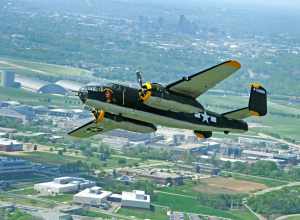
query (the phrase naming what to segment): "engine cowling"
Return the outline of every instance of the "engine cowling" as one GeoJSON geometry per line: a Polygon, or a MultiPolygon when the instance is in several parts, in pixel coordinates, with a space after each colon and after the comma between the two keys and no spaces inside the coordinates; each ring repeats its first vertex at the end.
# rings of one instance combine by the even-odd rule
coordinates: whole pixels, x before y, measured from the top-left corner
{"type": "Polygon", "coordinates": [[[196,138],[203,139],[210,138],[212,136],[212,132],[210,131],[194,131],[194,134],[198,137],[196,138]]]}

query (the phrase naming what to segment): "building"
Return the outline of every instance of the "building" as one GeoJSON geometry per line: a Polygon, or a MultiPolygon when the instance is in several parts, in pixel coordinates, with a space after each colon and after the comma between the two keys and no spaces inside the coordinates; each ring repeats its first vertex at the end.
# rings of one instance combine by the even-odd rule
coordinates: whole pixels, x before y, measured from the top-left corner
{"type": "Polygon", "coordinates": [[[89,188],[88,188],[78,193],[73,196],[73,202],[79,204],[88,205],[98,207],[103,203],[105,203],[107,202],[107,198],[112,195],[112,192],[107,191],[103,191],[101,187],[93,186],[95,187],[89,188]]]}
{"type": "Polygon", "coordinates": [[[120,194],[111,194],[108,198],[107,200],[111,202],[117,202],[121,203],[122,199],[122,195],[120,194]]]}
{"type": "Polygon", "coordinates": [[[150,199],[150,195],[146,195],[144,191],[135,190],[131,192],[122,192],[122,197],[121,206],[124,207],[141,208],[146,209],[150,209],[150,205],[151,203],[150,199]]]}
{"type": "Polygon", "coordinates": [[[119,172],[125,175],[136,176],[148,179],[153,181],[159,184],[166,185],[181,185],[184,183],[184,179],[192,178],[190,176],[186,176],[180,175],[176,173],[165,172],[157,169],[154,169],[150,171],[145,169],[123,168],[125,169],[121,169],[119,172]]]}
{"type": "Polygon", "coordinates": [[[78,90],[86,85],[78,82],[67,80],[60,80],[55,83],[56,84],[62,87],[66,90],[70,92],[76,91],[80,91],[78,90]]]}
{"type": "Polygon", "coordinates": [[[69,117],[69,118],[73,117],[74,113],[69,110],[65,109],[51,109],[48,114],[51,116],[62,117],[69,117]]]}
{"type": "Polygon", "coordinates": [[[243,156],[250,159],[262,159],[273,158],[273,153],[264,152],[260,151],[250,150],[243,150],[242,153],[243,156]]]}
{"type": "Polygon", "coordinates": [[[23,144],[15,140],[13,140],[5,138],[0,138],[0,151],[12,152],[15,151],[22,151],[23,149],[23,144]]]}
{"type": "Polygon", "coordinates": [[[200,163],[194,163],[195,165],[195,169],[197,173],[202,173],[209,174],[213,176],[218,176],[220,174],[221,170],[218,168],[210,164],[200,163]]]}
{"type": "Polygon", "coordinates": [[[20,87],[20,84],[16,82],[15,81],[15,72],[12,70],[10,70],[6,69],[8,70],[3,70],[1,71],[2,73],[1,85],[6,88],[11,87],[11,88],[15,88],[20,87]]]}
{"type": "Polygon", "coordinates": [[[18,112],[12,109],[6,108],[1,108],[0,111],[0,117],[5,117],[7,119],[12,119],[17,121],[21,123],[23,123],[27,122],[28,118],[27,120],[26,115],[21,114],[18,112]]]}
{"type": "Polygon", "coordinates": [[[67,92],[64,88],[57,84],[53,83],[34,78],[31,78],[23,76],[18,75],[17,77],[16,75],[16,82],[20,83],[21,87],[27,90],[38,93],[52,94],[56,94],[65,95],[67,92]]]}
{"type": "Polygon", "coordinates": [[[33,173],[34,171],[33,165],[29,162],[25,160],[19,159],[14,158],[0,157],[0,175],[6,176],[7,177],[9,175],[15,175],[13,176],[20,174],[25,175],[33,173]]]}
{"type": "Polygon", "coordinates": [[[170,220],[184,220],[185,218],[185,217],[184,213],[180,212],[172,212],[169,217],[170,220]]]}
{"type": "Polygon", "coordinates": [[[95,186],[95,182],[94,181],[90,181],[82,178],[70,177],[59,177],[61,178],[56,178],[51,182],[39,183],[34,185],[34,190],[35,190],[42,194],[49,195],[54,195],[64,193],[77,192],[80,190],[95,186]]]}

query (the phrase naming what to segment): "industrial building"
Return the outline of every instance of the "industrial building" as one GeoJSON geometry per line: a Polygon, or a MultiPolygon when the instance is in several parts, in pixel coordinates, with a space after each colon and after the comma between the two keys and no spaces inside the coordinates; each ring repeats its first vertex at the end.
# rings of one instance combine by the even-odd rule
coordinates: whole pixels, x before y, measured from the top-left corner
{"type": "Polygon", "coordinates": [[[150,199],[150,195],[145,194],[145,191],[135,190],[131,192],[122,192],[122,197],[121,206],[124,207],[141,208],[146,209],[150,209],[150,205],[151,203],[150,199]]]}
{"type": "Polygon", "coordinates": [[[24,123],[28,121],[29,120],[25,117],[27,116],[20,113],[15,110],[7,108],[0,108],[0,117],[5,117],[7,119],[12,119],[16,120],[21,123],[24,123]]]}
{"type": "Polygon", "coordinates": [[[179,175],[175,173],[166,172],[159,170],[156,169],[152,170],[139,169],[129,168],[123,168],[125,169],[121,169],[119,172],[125,175],[137,176],[151,180],[159,184],[166,185],[181,185],[184,183],[184,179],[190,178],[192,177],[179,175]]]}
{"type": "Polygon", "coordinates": [[[0,151],[12,152],[15,151],[22,151],[23,149],[23,144],[15,140],[13,140],[5,138],[0,138],[0,151]]]}
{"type": "Polygon", "coordinates": [[[55,178],[52,182],[48,182],[36,184],[34,186],[34,190],[35,190],[42,194],[49,195],[54,195],[62,193],[76,192],[80,190],[95,186],[95,182],[94,181],[90,181],[82,178],[70,177],[62,177],[58,178],[55,178]]]}
{"type": "Polygon", "coordinates": [[[109,196],[112,195],[112,192],[107,191],[103,191],[101,187],[93,186],[95,187],[89,188],[88,188],[78,193],[73,196],[73,202],[79,204],[88,205],[98,207],[103,203],[106,203],[109,196]]]}
{"type": "Polygon", "coordinates": [[[33,165],[29,162],[25,160],[19,159],[13,158],[15,159],[4,157],[0,157],[0,175],[4,175],[7,177],[8,175],[25,174],[33,173],[34,171],[33,165]]]}
{"type": "Polygon", "coordinates": [[[57,84],[53,83],[52,83],[38,79],[32,78],[27,77],[18,75],[15,80],[16,80],[16,82],[20,83],[21,87],[27,90],[38,93],[52,94],[56,94],[65,95],[67,92],[67,90],[63,88],[63,87],[57,84]]]}

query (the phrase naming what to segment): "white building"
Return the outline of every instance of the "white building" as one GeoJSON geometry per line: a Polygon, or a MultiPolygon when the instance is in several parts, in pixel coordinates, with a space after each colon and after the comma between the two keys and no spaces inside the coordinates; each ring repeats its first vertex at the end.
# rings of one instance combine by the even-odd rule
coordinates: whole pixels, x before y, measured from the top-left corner
{"type": "Polygon", "coordinates": [[[80,190],[85,189],[89,187],[95,186],[95,182],[87,180],[82,178],[70,177],[61,177],[59,178],[55,178],[52,182],[48,182],[36,184],[34,186],[34,190],[35,190],[42,194],[49,195],[54,195],[62,193],[76,192],[80,190]]]}
{"type": "Polygon", "coordinates": [[[103,191],[101,187],[100,187],[94,186],[96,187],[88,188],[80,192],[73,196],[73,202],[75,203],[87,205],[96,206],[100,206],[102,202],[107,202],[107,198],[111,195],[112,195],[112,192],[107,191],[103,191]]]}
{"type": "Polygon", "coordinates": [[[0,151],[5,151],[9,152],[16,151],[22,151],[23,149],[23,144],[15,140],[13,140],[5,138],[0,138],[0,151]]]}
{"type": "Polygon", "coordinates": [[[139,208],[150,209],[150,195],[146,195],[144,191],[135,190],[131,192],[122,192],[122,199],[121,203],[122,207],[128,207],[139,208]]]}

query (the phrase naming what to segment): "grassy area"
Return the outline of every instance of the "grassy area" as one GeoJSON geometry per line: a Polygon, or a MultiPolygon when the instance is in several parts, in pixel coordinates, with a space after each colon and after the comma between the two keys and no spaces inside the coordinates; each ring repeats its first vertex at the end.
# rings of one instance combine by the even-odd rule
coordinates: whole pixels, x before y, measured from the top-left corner
{"type": "MultiPolygon", "coordinates": [[[[89,217],[98,218],[111,219],[112,217],[113,216],[104,213],[92,211],[90,210],[84,210],[79,213],[81,216],[85,216],[89,217]]],[[[121,220],[123,219],[117,218],[121,220]]]]}
{"type": "Polygon", "coordinates": [[[55,153],[41,152],[23,152],[18,155],[18,157],[22,157],[21,158],[33,161],[33,162],[50,164],[55,165],[61,165],[72,162],[76,162],[76,161],[80,160],[80,158],[72,156],[70,156],[62,155],[62,156],[55,153]]]}
{"type": "Polygon", "coordinates": [[[285,219],[286,220],[300,220],[300,215],[296,216],[292,216],[285,219]]]}
{"type": "Polygon", "coordinates": [[[225,211],[212,208],[206,206],[202,206],[196,199],[179,196],[173,195],[162,194],[158,193],[153,203],[157,205],[159,205],[169,207],[172,211],[176,211],[187,212],[196,213],[204,215],[211,215],[220,217],[229,218],[235,220],[256,220],[256,217],[246,210],[241,210],[225,211]]]}
{"type": "Polygon", "coordinates": [[[148,210],[129,208],[121,208],[118,212],[118,214],[130,217],[130,216],[134,216],[137,218],[142,219],[161,220],[167,220],[168,218],[167,213],[167,209],[165,208],[157,207],[153,207],[153,210],[148,210]]]}
{"type": "Polygon", "coordinates": [[[82,69],[70,67],[58,65],[43,63],[27,61],[18,59],[0,58],[0,67],[3,68],[10,68],[15,69],[18,73],[18,71],[22,71],[22,72],[26,71],[32,74],[38,74],[48,76],[58,76],[62,77],[71,76],[89,76],[92,74],[89,71],[82,69]]]}
{"type": "Polygon", "coordinates": [[[73,97],[66,97],[57,95],[45,94],[34,93],[23,89],[7,88],[0,87],[0,100],[11,100],[30,105],[46,105],[44,106],[53,105],[64,107],[67,108],[71,108],[75,106],[79,106],[80,102],[77,98],[73,97]]]}
{"type": "MultiPolygon", "coordinates": [[[[215,178],[204,179],[199,181],[185,181],[185,184],[180,186],[168,187],[161,188],[160,191],[185,195],[193,196],[197,196],[199,192],[211,194],[231,194],[250,193],[262,189],[267,188],[264,182],[268,182],[270,186],[272,181],[255,181],[255,179],[247,178],[228,178],[219,177],[215,178]]],[[[276,185],[274,183],[272,186],[276,185]]]]}
{"type": "Polygon", "coordinates": [[[27,188],[12,190],[9,192],[11,193],[19,195],[36,195],[39,193],[37,192],[32,188],[34,187],[29,187],[27,188]]]}
{"type": "Polygon", "coordinates": [[[19,210],[15,210],[14,212],[8,214],[7,218],[5,219],[10,220],[31,220],[35,219],[34,217],[27,213],[23,212],[19,210]]]}
{"type": "Polygon", "coordinates": [[[207,215],[210,215],[222,217],[236,219],[240,219],[239,217],[234,215],[228,211],[224,211],[200,205],[198,201],[196,199],[179,196],[160,193],[159,192],[156,196],[155,200],[152,202],[156,205],[164,206],[169,207],[173,211],[189,212],[207,215]]]}
{"type": "Polygon", "coordinates": [[[253,214],[249,211],[247,210],[234,210],[230,212],[238,219],[245,220],[258,220],[258,218],[253,214]]]}
{"type": "Polygon", "coordinates": [[[287,184],[289,182],[287,181],[283,181],[274,179],[270,179],[256,176],[249,176],[241,174],[239,174],[235,173],[230,175],[236,179],[249,181],[263,184],[269,187],[274,187],[287,184]]]}
{"type": "Polygon", "coordinates": [[[16,203],[16,202],[20,205],[26,205],[39,207],[46,208],[51,208],[55,206],[55,203],[51,202],[47,202],[38,200],[33,198],[27,198],[13,195],[5,193],[0,193],[0,201],[8,202],[12,203],[16,203]]]}
{"type": "Polygon", "coordinates": [[[73,194],[58,194],[60,195],[52,196],[40,196],[40,198],[53,201],[56,202],[64,203],[68,202],[67,203],[72,201],[73,197],[73,194]]]}

